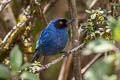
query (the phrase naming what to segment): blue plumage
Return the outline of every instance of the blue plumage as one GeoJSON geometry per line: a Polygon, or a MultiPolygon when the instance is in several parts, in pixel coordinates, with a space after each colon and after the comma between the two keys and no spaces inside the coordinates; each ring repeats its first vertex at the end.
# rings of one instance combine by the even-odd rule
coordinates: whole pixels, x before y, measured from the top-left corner
{"type": "Polygon", "coordinates": [[[67,20],[63,18],[58,18],[53,20],[48,24],[48,25],[40,34],[40,36],[36,43],[36,49],[35,53],[33,57],[33,61],[36,57],[37,59],[40,55],[47,56],[51,56],[55,55],[59,53],[63,50],[66,45],[68,38],[68,31],[67,24],[71,23],[73,21],[71,20],[67,20]]]}

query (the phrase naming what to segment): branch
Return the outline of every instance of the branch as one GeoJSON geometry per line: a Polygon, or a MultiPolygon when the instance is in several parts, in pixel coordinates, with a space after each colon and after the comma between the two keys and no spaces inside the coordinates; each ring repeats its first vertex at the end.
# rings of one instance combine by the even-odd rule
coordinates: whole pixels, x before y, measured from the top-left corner
{"type": "Polygon", "coordinates": [[[11,2],[11,0],[2,0],[2,2],[0,4],[0,12],[2,12],[2,11],[5,7],[7,4],[11,2]]]}
{"type": "MultiPolygon", "coordinates": [[[[0,42],[0,56],[3,56],[1,57],[0,57],[0,61],[2,61],[8,56],[9,52],[12,48],[12,45],[13,47],[15,43],[19,40],[21,40],[21,38],[20,38],[24,33],[26,30],[27,26],[29,26],[29,21],[30,23],[33,17],[33,15],[25,15],[25,12],[23,14],[24,14],[24,18],[25,16],[26,18],[23,22],[23,20],[17,23],[17,25],[12,28],[5,37],[2,42],[1,44],[0,42]]],[[[28,9],[29,9],[29,7],[25,8],[28,9]]],[[[26,13],[30,13],[28,12],[26,12],[26,13]]]]}
{"type": "MultiPolygon", "coordinates": [[[[54,64],[55,64],[60,61],[65,57],[70,54],[73,53],[84,46],[84,43],[82,43],[82,44],[68,51],[64,54],[51,62],[45,65],[41,66],[33,67],[37,65],[33,65],[32,69],[33,68],[32,70],[36,70],[32,72],[35,72],[33,73],[38,72],[42,70],[46,69],[50,67],[54,64]]],[[[35,64],[34,62],[33,64],[35,64]]]]}
{"type": "MultiPolygon", "coordinates": [[[[89,5],[89,9],[95,9],[99,7],[103,9],[110,10],[111,6],[110,8],[110,2],[109,1],[111,0],[93,0],[90,6],[89,5]]],[[[113,1],[114,1],[115,0],[113,0],[113,1]]]]}
{"type": "Polygon", "coordinates": [[[90,9],[96,4],[98,0],[93,0],[90,6],[89,7],[90,9]]]}
{"type": "Polygon", "coordinates": [[[48,22],[44,13],[43,12],[43,8],[42,10],[41,6],[39,6],[39,10],[41,14],[42,18],[44,21],[47,26],[48,24],[48,22]]]}
{"type": "Polygon", "coordinates": [[[103,54],[99,54],[97,55],[85,66],[81,71],[82,76],[93,64],[94,64],[97,60],[103,56],[103,54]]]}
{"type": "Polygon", "coordinates": [[[2,42],[2,44],[0,44],[2,47],[0,49],[0,54],[1,58],[0,56],[0,62],[4,60],[8,55],[9,57],[9,51],[10,51],[12,47],[11,46],[15,44],[13,43],[16,43],[18,38],[21,37],[21,36],[24,32],[22,31],[25,31],[26,24],[31,20],[29,18],[28,20],[22,23],[17,24],[17,26],[13,26],[15,27],[7,34],[2,42]],[[18,26],[20,27],[17,27],[18,26]],[[20,37],[18,37],[18,36],[19,36],[20,37]]]}
{"type": "MultiPolygon", "coordinates": [[[[95,62],[103,56],[105,56],[105,58],[108,54],[108,52],[103,53],[105,54],[100,53],[93,58],[81,71],[82,76],[95,62]]],[[[117,53],[118,52],[120,52],[119,48],[116,47],[113,51],[117,53]]]]}
{"type": "MultiPolygon", "coordinates": [[[[76,5],[77,0],[70,0],[71,6],[70,4],[72,11],[71,9],[71,14],[73,15],[71,15],[73,19],[75,19],[72,25],[72,47],[78,46],[80,42],[79,43],[80,40],[79,39],[80,35],[78,29],[79,31],[78,22],[79,22],[78,19],[78,13],[77,15],[78,11],[76,5]]],[[[76,54],[77,53],[79,52],[75,52],[75,54],[74,53],[73,55],[73,59],[72,57],[73,61],[73,73],[75,74],[73,74],[75,78],[75,80],[84,80],[82,79],[81,68],[81,54],[79,55],[80,54],[76,54]]]]}
{"type": "Polygon", "coordinates": [[[17,25],[12,28],[14,29],[11,29],[5,37],[2,42],[2,44],[5,44],[13,32],[19,27],[19,28],[23,27],[29,22],[30,18],[28,18],[25,22],[21,22],[17,24],[17,25]]]}
{"type": "Polygon", "coordinates": [[[38,5],[41,16],[46,25],[48,25],[48,22],[44,13],[43,14],[43,10],[39,1],[37,0],[35,0],[35,4],[38,5]]]}
{"type": "Polygon", "coordinates": [[[64,58],[64,61],[62,65],[61,70],[59,74],[58,80],[67,80],[67,78],[69,74],[71,68],[72,58],[72,54],[68,55],[68,56],[64,58]]]}
{"type": "Polygon", "coordinates": [[[47,3],[49,4],[46,4],[43,10],[44,15],[47,11],[57,0],[51,0],[47,3]]]}

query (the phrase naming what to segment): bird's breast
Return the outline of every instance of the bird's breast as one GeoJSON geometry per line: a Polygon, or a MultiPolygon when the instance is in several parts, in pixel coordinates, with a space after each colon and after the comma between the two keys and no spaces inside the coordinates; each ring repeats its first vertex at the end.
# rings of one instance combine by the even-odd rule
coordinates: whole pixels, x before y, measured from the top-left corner
{"type": "Polygon", "coordinates": [[[67,42],[68,38],[68,34],[67,30],[61,30],[57,31],[57,36],[56,34],[57,40],[57,44],[56,42],[57,46],[57,49],[58,51],[64,49],[65,46],[67,42]]]}

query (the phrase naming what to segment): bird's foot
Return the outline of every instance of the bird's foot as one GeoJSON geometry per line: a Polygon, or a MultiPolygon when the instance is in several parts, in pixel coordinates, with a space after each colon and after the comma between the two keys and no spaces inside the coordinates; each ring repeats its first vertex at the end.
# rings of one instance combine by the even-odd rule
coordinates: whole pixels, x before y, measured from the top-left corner
{"type": "Polygon", "coordinates": [[[43,64],[42,67],[45,72],[45,69],[47,69],[46,65],[43,64]]]}

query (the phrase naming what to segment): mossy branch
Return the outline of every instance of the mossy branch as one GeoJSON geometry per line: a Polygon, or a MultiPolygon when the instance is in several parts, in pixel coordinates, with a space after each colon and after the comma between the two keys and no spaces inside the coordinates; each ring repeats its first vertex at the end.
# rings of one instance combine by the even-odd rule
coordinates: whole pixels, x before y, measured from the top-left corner
{"type": "Polygon", "coordinates": [[[0,12],[2,12],[2,11],[6,6],[7,4],[11,2],[11,0],[2,0],[0,4],[0,12]]]}

